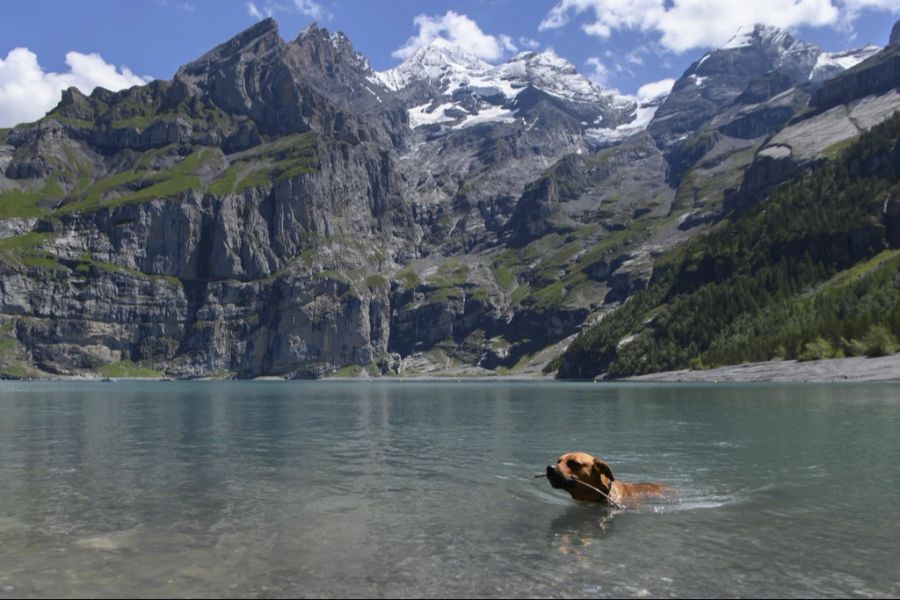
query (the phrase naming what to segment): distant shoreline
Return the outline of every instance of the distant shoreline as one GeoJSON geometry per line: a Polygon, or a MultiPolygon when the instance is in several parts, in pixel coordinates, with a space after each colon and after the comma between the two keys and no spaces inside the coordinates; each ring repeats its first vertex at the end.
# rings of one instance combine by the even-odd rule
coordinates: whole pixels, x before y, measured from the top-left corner
{"type": "MultiPolygon", "coordinates": [[[[618,379],[595,379],[597,383],[636,383],[647,382],[670,383],[817,383],[866,382],[900,382],[900,353],[889,356],[873,358],[859,357],[802,362],[794,361],[772,361],[729,366],[706,370],[678,370],[618,379]]],[[[255,381],[380,382],[445,382],[449,383],[520,382],[582,382],[590,380],[560,380],[538,372],[511,375],[435,374],[392,375],[380,377],[353,377],[339,376],[316,379],[287,379],[277,376],[262,376],[250,379],[210,378],[205,377],[191,378],[110,377],[85,375],[40,377],[29,379],[8,379],[4,381],[29,381],[46,382],[53,381],[86,382],[143,381],[167,382],[174,381],[255,381]]]]}
{"type": "Polygon", "coordinates": [[[860,357],[801,362],[792,360],[742,364],[706,370],[683,370],[658,373],[612,381],[680,383],[684,382],[809,383],[872,382],[900,382],[900,353],[889,356],[873,358],[860,357]]]}

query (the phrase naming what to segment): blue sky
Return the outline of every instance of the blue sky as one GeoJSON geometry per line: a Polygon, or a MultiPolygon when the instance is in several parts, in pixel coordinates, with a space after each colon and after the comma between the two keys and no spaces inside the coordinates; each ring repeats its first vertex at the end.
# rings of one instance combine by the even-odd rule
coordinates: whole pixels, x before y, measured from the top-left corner
{"type": "Polygon", "coordinates": [[[458,38],[468,44],[493,40],[502,55],[483,56],[494,63],[519,50],[550,47],[604,85],[633,94],[641,84],[677,76],[712,44],[723,43],[738,26],[761,20],[787,28],[830,51],[871,44],[885,45],[893,22],[900,14],[900,0],[690,0],[497,0],[431,1],[393,0],[381,2],[354,0],[210,0],[94,0],[89,2],[33,1],[4,4],[4,35],[0,45],[0,69],[0,127],[6,103],[23,102],[27,92],[18,80],[39,68],[45,77],[85,87],[92,84],[95,69],[107,68],[97,82],[108,86],[133,84],[139,77],[170,78],[177,68],[254,23],[255,15],[272,14],[279,23],[282,37],[289,40],[315,18],[324,27],[345,32],[376,69],[383,70],[400,63],[398,50],[437,35],[458,38]],[[96,58],[76,73],[72,61],[89,54],[100,54],[107,67],[96,58]],[[15,70],[9,54],[15,47],[29,50],[18,54],[15,70]]]}

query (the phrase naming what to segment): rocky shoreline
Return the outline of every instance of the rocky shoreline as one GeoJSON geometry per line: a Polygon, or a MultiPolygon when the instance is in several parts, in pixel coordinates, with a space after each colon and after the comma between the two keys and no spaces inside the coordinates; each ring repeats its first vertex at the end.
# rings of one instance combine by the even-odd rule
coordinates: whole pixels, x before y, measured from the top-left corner
{"type": "MultiPolygon", "coordinates": [[[[890,356],[874,358],[860,357],[803,362],[793,361],[773,361],[730,366],[707,370],[682,370],[658,373],[616,380],[596,379],[598,383],[642,382],[677,383],[828,383],[851,382],[900,382],[900,353],[890,356]]],[[[457,371],[453,372],[434,372],[426,374],[408,374],[379,377],[363,376],[336,376],[320,378],[316,381],[343,382],[374,381],[401,382],[405,381],[464,382],[547,382],[557,381],[552,374],[546,375],[538,371],[501,375],[457,371]]],[[[78,376],[55,376],[31,379],[26,381],[171,381],[186,380],[209,381],[239,381],[228,377],[216,378],[206,378],[94,377],[82,375],[78,376]]],[[[292,381],[283,377],[263,376],[248,381],[292,381]]]]}
{"type": "Polygon", "coordinates": [[[629,378],[622,381],[643,382],[712,382],[809,383],[863,382],[900,382],[900,353],[889,356],[873,358],[859,357],[802,362],[794,361],[774,361],[737,365],[701,371],[683,370],[658,373],[629,378]]]}

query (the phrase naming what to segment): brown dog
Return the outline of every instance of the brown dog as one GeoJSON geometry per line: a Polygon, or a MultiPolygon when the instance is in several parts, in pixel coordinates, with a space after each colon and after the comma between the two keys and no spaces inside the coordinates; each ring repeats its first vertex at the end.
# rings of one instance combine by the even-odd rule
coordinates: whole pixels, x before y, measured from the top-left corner
{"type": "Polygon", "coordinates": [[[559,458],[555,466],[547,466],[546,475],[553,488],[566,490],[575,500],[600,502],[606,504],[633,506],[640,503],[641,499],[648,496],[656,496],[672,492],[672,488],[654,483],[628,483],[616,480],[607,462],[586,453],[577,452],[565,454],[559,458]]]}

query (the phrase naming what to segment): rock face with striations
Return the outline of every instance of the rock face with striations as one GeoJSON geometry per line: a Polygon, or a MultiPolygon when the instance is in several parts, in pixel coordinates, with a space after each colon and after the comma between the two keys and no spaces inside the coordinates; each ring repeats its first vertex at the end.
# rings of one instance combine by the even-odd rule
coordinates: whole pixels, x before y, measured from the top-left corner
{"type": "Polygon", "coordinates": [[[898,79],[900,79],[900,43],[896,42],[897,24],[891,33],[891,42],[887,47],[846,71],[825,82],[815,93],[811,105],[819,111],[828,109],[857,100],[866,96],[884,94],[898,87],[898,79]]]}
{"type": "Polygon", "coordinates": [[[894,40],[895,25],[888,46],[875,52],[866,50],[856,56],[865,58],[824,82],[812,91],[807,111],[778,131],[761,147],[739,190],[731,199],[731,207],[739,209],[751,204],[806,168],[825,160],[849,141],[892,115],[900,106],[900,48],[894,40]]]}
{"type": "Polygon", "coordinates": [[[182,377],[218,375],[316,377],[347,367],[383,373],[538,369],[564,347],[566,340],[646,284],[657,256],[726,214],[730,197],[752,200],[807,162],[778,163],[785,156],[797,157],[825,139],[843,140],[852,134],[829,111],[843,110],[853,123],[876,123],[893,100],[868,93],[892,82],[895,47],[829,55],[776,29],[756,27],[692,64],[668,95],[640,101],[599,88],[553,51],[523,53],[494,66],[440,40],[388,72],[375,72],[345,36],[311,25],[290,42],[282,39],[273,20],[267,18],[178,70],[172,78],[118,92],[66,90],[58,106],[41,120],[0,132],[0,376],[155,372],[182,377]],[[817,112],[799,120],[812,95],[817,112]]]}

